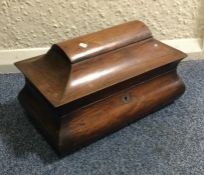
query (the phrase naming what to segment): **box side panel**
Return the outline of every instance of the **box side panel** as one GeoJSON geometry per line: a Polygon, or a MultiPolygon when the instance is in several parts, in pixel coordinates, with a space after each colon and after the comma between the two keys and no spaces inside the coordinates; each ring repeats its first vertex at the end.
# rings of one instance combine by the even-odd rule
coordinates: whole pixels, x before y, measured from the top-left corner
{"type": "Polygon", "coordinates": [[[173,101],[177,98],[184,92],[185,88],[183,83],[178,76],[175,70],[146,82],[124,90],[115,94],[114,95],[96,103],[74,112],[70,114],[65,118],[61,122],[61,127],[59,148],[59,152],[62,154],[69,153],[89,144],[94,141],[107,135],[121,128],[158,109],[168,104],[173,101]]]}

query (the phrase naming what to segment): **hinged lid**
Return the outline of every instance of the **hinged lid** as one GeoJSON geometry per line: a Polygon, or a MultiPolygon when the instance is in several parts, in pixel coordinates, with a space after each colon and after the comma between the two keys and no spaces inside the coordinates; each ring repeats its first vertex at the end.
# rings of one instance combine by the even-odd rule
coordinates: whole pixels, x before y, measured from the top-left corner
{"type": "Polygon", "coordinates": [[[58,107],[96,92],[131,78],[165,65],[179,60],[187,56],[184,53],[170,47],[152,38],[151,33],[147,27],[141,21],[135,21],[120,25],[107,29],[80,37],[57,44],[52,46],[48,53],[37,57],[16,63],[16,66],[24,73],[27,78],[39,91],[53,106],[58,107]]]}

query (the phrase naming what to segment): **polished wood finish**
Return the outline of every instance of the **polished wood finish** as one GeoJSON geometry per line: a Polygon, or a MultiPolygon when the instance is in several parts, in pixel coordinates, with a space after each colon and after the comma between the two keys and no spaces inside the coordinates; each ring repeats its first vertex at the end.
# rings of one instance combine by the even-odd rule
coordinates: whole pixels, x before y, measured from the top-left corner
{"type": "Polygon", "coordinates": [[[147,27],[146,28],[145,24],[139,21],[134,21],[116,26],[97,32],[78,37],[71,40],[65,41],[58,44],[57,45],[66,55],[71,62],[75,63],[88,58],[107,52],[116,49],[126,46],[130,44],[138,42],[148,38],[152,37],[151,33],[147,27]],[[81,48],[79,47],[79,43],[84,43],[88,45],[88,47],[86,48],[81,48]]]}
{"type": "Polygon", "coordinates": [[[182,52],[166,45],[154,39],[149,30],[141,21],[133,21],[128,23],[119,25],[114,27],[66,41],[53,45],[47,54],[43,55],[16,63],[16,65],[24,74],[26,78],[26,85],[19,95],[19,99],[22,105],[26,110],[36,125],[55,149],[61,155],[72,152],[127,125],[148,114],[168,104],[176,99],[184,92],[185,88],[183,83],[176,73],[177,64],[187,55],[182,52]]]}

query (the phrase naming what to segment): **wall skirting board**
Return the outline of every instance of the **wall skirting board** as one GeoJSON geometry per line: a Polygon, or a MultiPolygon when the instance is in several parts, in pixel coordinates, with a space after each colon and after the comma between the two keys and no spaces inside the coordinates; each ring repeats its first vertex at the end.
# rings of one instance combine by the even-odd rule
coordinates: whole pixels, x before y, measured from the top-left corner
{"type": "MultiPolygon", "coordinates": [[[[47,52],[49,48],[26,48],[24,49],[2,50],[0,50],[0,73],[15,73],[19,72],[13,63],[18,61],[33,57],[38,55],[43,54],[47,52]]],[[[163,40],[161,41],[188,54],[188,56],[185,60],[204,59],[203,46],[203,40],[200,38],[190,38],[188,39],[181,39],[167,40],[163,40]]]]}

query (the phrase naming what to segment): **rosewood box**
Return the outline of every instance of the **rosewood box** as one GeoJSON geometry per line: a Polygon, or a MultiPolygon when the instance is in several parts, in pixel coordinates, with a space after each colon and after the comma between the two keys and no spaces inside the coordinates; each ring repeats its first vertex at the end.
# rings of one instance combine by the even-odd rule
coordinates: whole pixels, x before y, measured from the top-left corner
{"type": "Polygon", "coordinates": [[[96,140],[101,138],[159,109],[172,102],[184,92],[185,88],[184,84],[177,74],[177,65],[187,55],[182,52],[166,45],[153,38],[151,32],[145,24],[139,21],[133,21],[127,23],[56,44],[55,43],[46,54],[22,61],[16,63],[16,66],[21,70],[25,77],[26,82],[25,86],[18,96],[20,102],[35,125],[57,152],[61,155],[65,155],[81,148],[96,140]]]}

